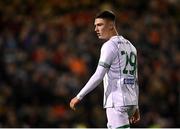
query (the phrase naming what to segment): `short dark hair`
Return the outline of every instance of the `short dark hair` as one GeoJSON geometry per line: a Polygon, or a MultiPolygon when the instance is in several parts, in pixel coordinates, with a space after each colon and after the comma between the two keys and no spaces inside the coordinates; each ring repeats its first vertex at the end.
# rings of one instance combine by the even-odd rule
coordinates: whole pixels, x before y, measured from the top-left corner
{"type": "Polygon", "coordinates": [[[112,11],[106,10],[104,11],[103,11],[97,14],[95,18],[101,18],[110,20],[114,22],[115,22],[116,17],[114,13],[112,11]]]}

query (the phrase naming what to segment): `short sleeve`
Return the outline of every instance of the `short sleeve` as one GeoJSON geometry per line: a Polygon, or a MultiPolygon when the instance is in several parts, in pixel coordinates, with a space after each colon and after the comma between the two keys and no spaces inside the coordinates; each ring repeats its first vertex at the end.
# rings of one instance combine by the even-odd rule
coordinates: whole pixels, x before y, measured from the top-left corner
{"type": "Polygon", "coordinates": [[[101,49],[101,52],[99,61],[98,65],[99,65],[105,68],[110,68],[110,67],[115,56],[113,49],[112,43],[110,42],[106,42],[108,43],[104,43],[101,49]]]}

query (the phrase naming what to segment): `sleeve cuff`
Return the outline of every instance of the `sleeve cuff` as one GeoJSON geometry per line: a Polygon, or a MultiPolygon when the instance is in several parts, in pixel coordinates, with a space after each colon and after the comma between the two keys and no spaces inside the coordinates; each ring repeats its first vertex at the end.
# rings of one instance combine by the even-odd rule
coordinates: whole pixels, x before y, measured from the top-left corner
{"type": "Polygon", "coordinates": [[[75,97],[80,100],[84,99],[83,98],[82,96],[78,95],[75,97]]]}

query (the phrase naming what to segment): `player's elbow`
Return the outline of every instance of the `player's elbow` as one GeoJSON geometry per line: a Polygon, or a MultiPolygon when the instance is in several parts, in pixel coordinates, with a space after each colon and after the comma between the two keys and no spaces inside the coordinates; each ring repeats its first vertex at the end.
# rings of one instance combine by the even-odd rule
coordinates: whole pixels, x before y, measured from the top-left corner
{"type": "Polygon", "coordinates": [[[108,70],[103,67],[97,67],[96,72],[95,71],[94,76],[95,80],[99,82],[100,81],[102,81],[107,71],[108,70]]]}

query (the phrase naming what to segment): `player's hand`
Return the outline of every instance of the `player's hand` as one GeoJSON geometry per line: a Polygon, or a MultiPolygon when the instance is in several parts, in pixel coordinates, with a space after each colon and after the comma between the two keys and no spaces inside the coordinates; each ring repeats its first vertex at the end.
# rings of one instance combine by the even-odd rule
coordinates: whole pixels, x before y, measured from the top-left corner
{"type": "Polygon", "coordinates": [[[71,99],[70,103],[70,107],[72,110],[76,110],[75,106],[76,108],[76,106],[80,101],[77,97],[73,97],[75,98],[71,99]]]}
{"type": "Polygon", "coordinates": [[[133,124],[137,123],[140,119],[140,116],[139,109],[136,109],[135,113],[130,117],[130,123],[133,124]]]}

